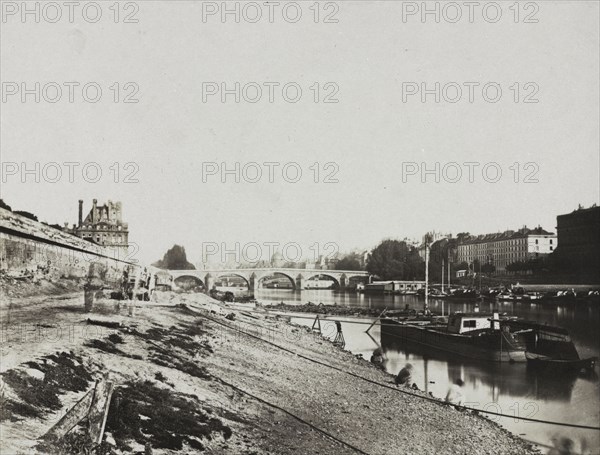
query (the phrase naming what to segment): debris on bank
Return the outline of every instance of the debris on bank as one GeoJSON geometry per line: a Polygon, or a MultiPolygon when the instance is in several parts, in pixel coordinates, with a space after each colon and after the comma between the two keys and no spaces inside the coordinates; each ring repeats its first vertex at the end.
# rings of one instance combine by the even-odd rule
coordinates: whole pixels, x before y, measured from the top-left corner
{"type": "Polygon", "coordinates": [[[260,305],[261,309],[301,313],[308,313],[328,315],[347,316],[363,316],[376,317],[380,315],[382,310],[380,309],[353,307],[345,306],[334,304],[325,304],[321,303],[317,304],[311,302],[301,305],[292,305],[283,302],[276,304],[260,305]]]}

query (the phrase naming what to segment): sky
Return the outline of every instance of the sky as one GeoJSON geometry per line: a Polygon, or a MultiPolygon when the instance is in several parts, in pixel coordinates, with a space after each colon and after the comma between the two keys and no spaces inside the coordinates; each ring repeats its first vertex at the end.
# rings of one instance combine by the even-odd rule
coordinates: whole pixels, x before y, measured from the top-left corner
{"type": "Polygon", "coordinates": [[[145,262],[158,260],[172,244],[183,244],[192,263],[201,260],[203,250],[233,250],[257,243],[265,254],[273,243],[301,245],[303,257],[313,256],[315,249],[370,249],[384,238],[421,238],[426,231],[485,233],[538,225],[555,232],[556,216],[599,201],[599,2],[591,1],[520,2],[517,19],[511,2],[499,2],[501,15],[495,23],[495,9],[469,11],[461,6],[461,19],[453,23],[456,11],[439,2],[440,16],[408,14],[422,2],[360,1],[320,2],[316,23],[314,2],[283,2],[273,12],[272,23],[264,3],[239,3],[239,23],[233,14],[221,18],[221,2],[149,0],[118,4],[118,18],[112,2],[98,2],[102,15],[95,23],[95,9],[75,10],[71,22],[68,9],[58,2],[60,11],[40,8],[39,23],[33,14],[21,16],[21,2],[2,2],[0,65],[2,96],[0,107],[1,196],[13,209],[28,210],[49,223],[76,223],[79,198],[89,210],[92,199],[122,201],[124,219],[129,222],[130,239],[140,247],[136,257],[145,262]],[[261,19],[255,19],[257,4],[262,10],[261,19]],[[69,82],[73,91],[73,102],[69,101],[69,82]],[[230,89],[223,102],[221,89],[230,89]]]}

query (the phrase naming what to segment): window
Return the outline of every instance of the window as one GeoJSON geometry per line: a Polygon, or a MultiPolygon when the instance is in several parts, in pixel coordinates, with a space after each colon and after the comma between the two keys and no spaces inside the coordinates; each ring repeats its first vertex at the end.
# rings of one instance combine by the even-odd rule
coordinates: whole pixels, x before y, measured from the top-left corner
{"type": "Polygon", "coordinates": [[[539,242],[538,239],[536,239],[535,242],[536,246],[539,242]]]}
{"type": "Polygon", "coordinates": [[[550,251],[553,251],[553,247],[551,246],[549,247],[550,251]]]}
{"type": "Polygon", "coordinates": [[[553,243],[553,239],[550,239],[549,242],[551,246],[553,243]]]}
{"type": "Polygon", "coordinates": [[[463,321],[463,328],[475,328],[476,326],[476,320],[467,320],[463,321]]]}

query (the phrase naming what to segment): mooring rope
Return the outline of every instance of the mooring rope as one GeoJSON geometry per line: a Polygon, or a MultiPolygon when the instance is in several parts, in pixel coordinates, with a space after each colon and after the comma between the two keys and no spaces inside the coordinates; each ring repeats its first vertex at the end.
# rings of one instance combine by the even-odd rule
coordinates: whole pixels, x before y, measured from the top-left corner
{"type": "MultiPolygon", "coordinates": [[[[401,393],[445,406],[450,404],[433,397],[424,396],[378,382],[335,366],[320,361],[309,357],[252,334],[231,326],[207,315],[201,313],[197,313],[198,315],[225,327],[243,334],[263,342],[283,351],[294,355],[316,364],[347,374],[351,376],[369,383],[401,393]]],[[[600,427],[545,420],[526,417],[519,417],[520,420],[553,425],[584,429],[600,431],[600,427]]],[[[465,406],[457,406],[463,410],[469,410],[478,413],[482,413],[509,418],[516,418],[514,416],[487,410],[482,410],[465,406]]]]}

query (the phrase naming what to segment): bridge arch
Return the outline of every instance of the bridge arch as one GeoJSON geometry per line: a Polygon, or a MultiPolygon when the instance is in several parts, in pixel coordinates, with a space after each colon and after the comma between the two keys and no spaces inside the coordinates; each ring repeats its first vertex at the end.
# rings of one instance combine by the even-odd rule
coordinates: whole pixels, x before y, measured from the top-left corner
{"type": "MultiPolygon", "coordinates": [[[[275,278],[284,277],[288,279],[291,285],[291,289],[296,289],[297,287],[296,282],[296,278],[287,273],[278,271],[274,271],[274,272],[262,274],[261,276],[256,277],[255,284],[257,288],[264,287],[263,283],[265,279],[271,278],[275,278]]],[[[254,273],[253,276],[257,276],[254,273]]]]}
{"type": "Polygon", "coordinates": [[[325,277],[331,279],[334,283],[333,287],[336,288],[340,288],[342,285],[341,279],[337,278],[332,274],[327,273],[324,271],[321,273],[314,273],[314,272],[306,275],[304,281],[305,288],[308,289],[308,282],[314,278],[325,277]]]}
{"type": "Polygon", "coordinates": [[[249,290],[251,289],[251,284],[250,279],[242,274],[233,272],[222,272],[214,275],[214,279],[215,281],[219,281],[226,277],[235,277],[240,278],[244,281],[246,285],[249,290]]]}
{"type": "Polygon", "coordinates": [[[196,275],[190,274],[183,274],[174,278],[173,283],[178,287],[185,290],[193,289],[194,287],[201,286],[206,289],[205,281],[200,278],[196,275]]]}

